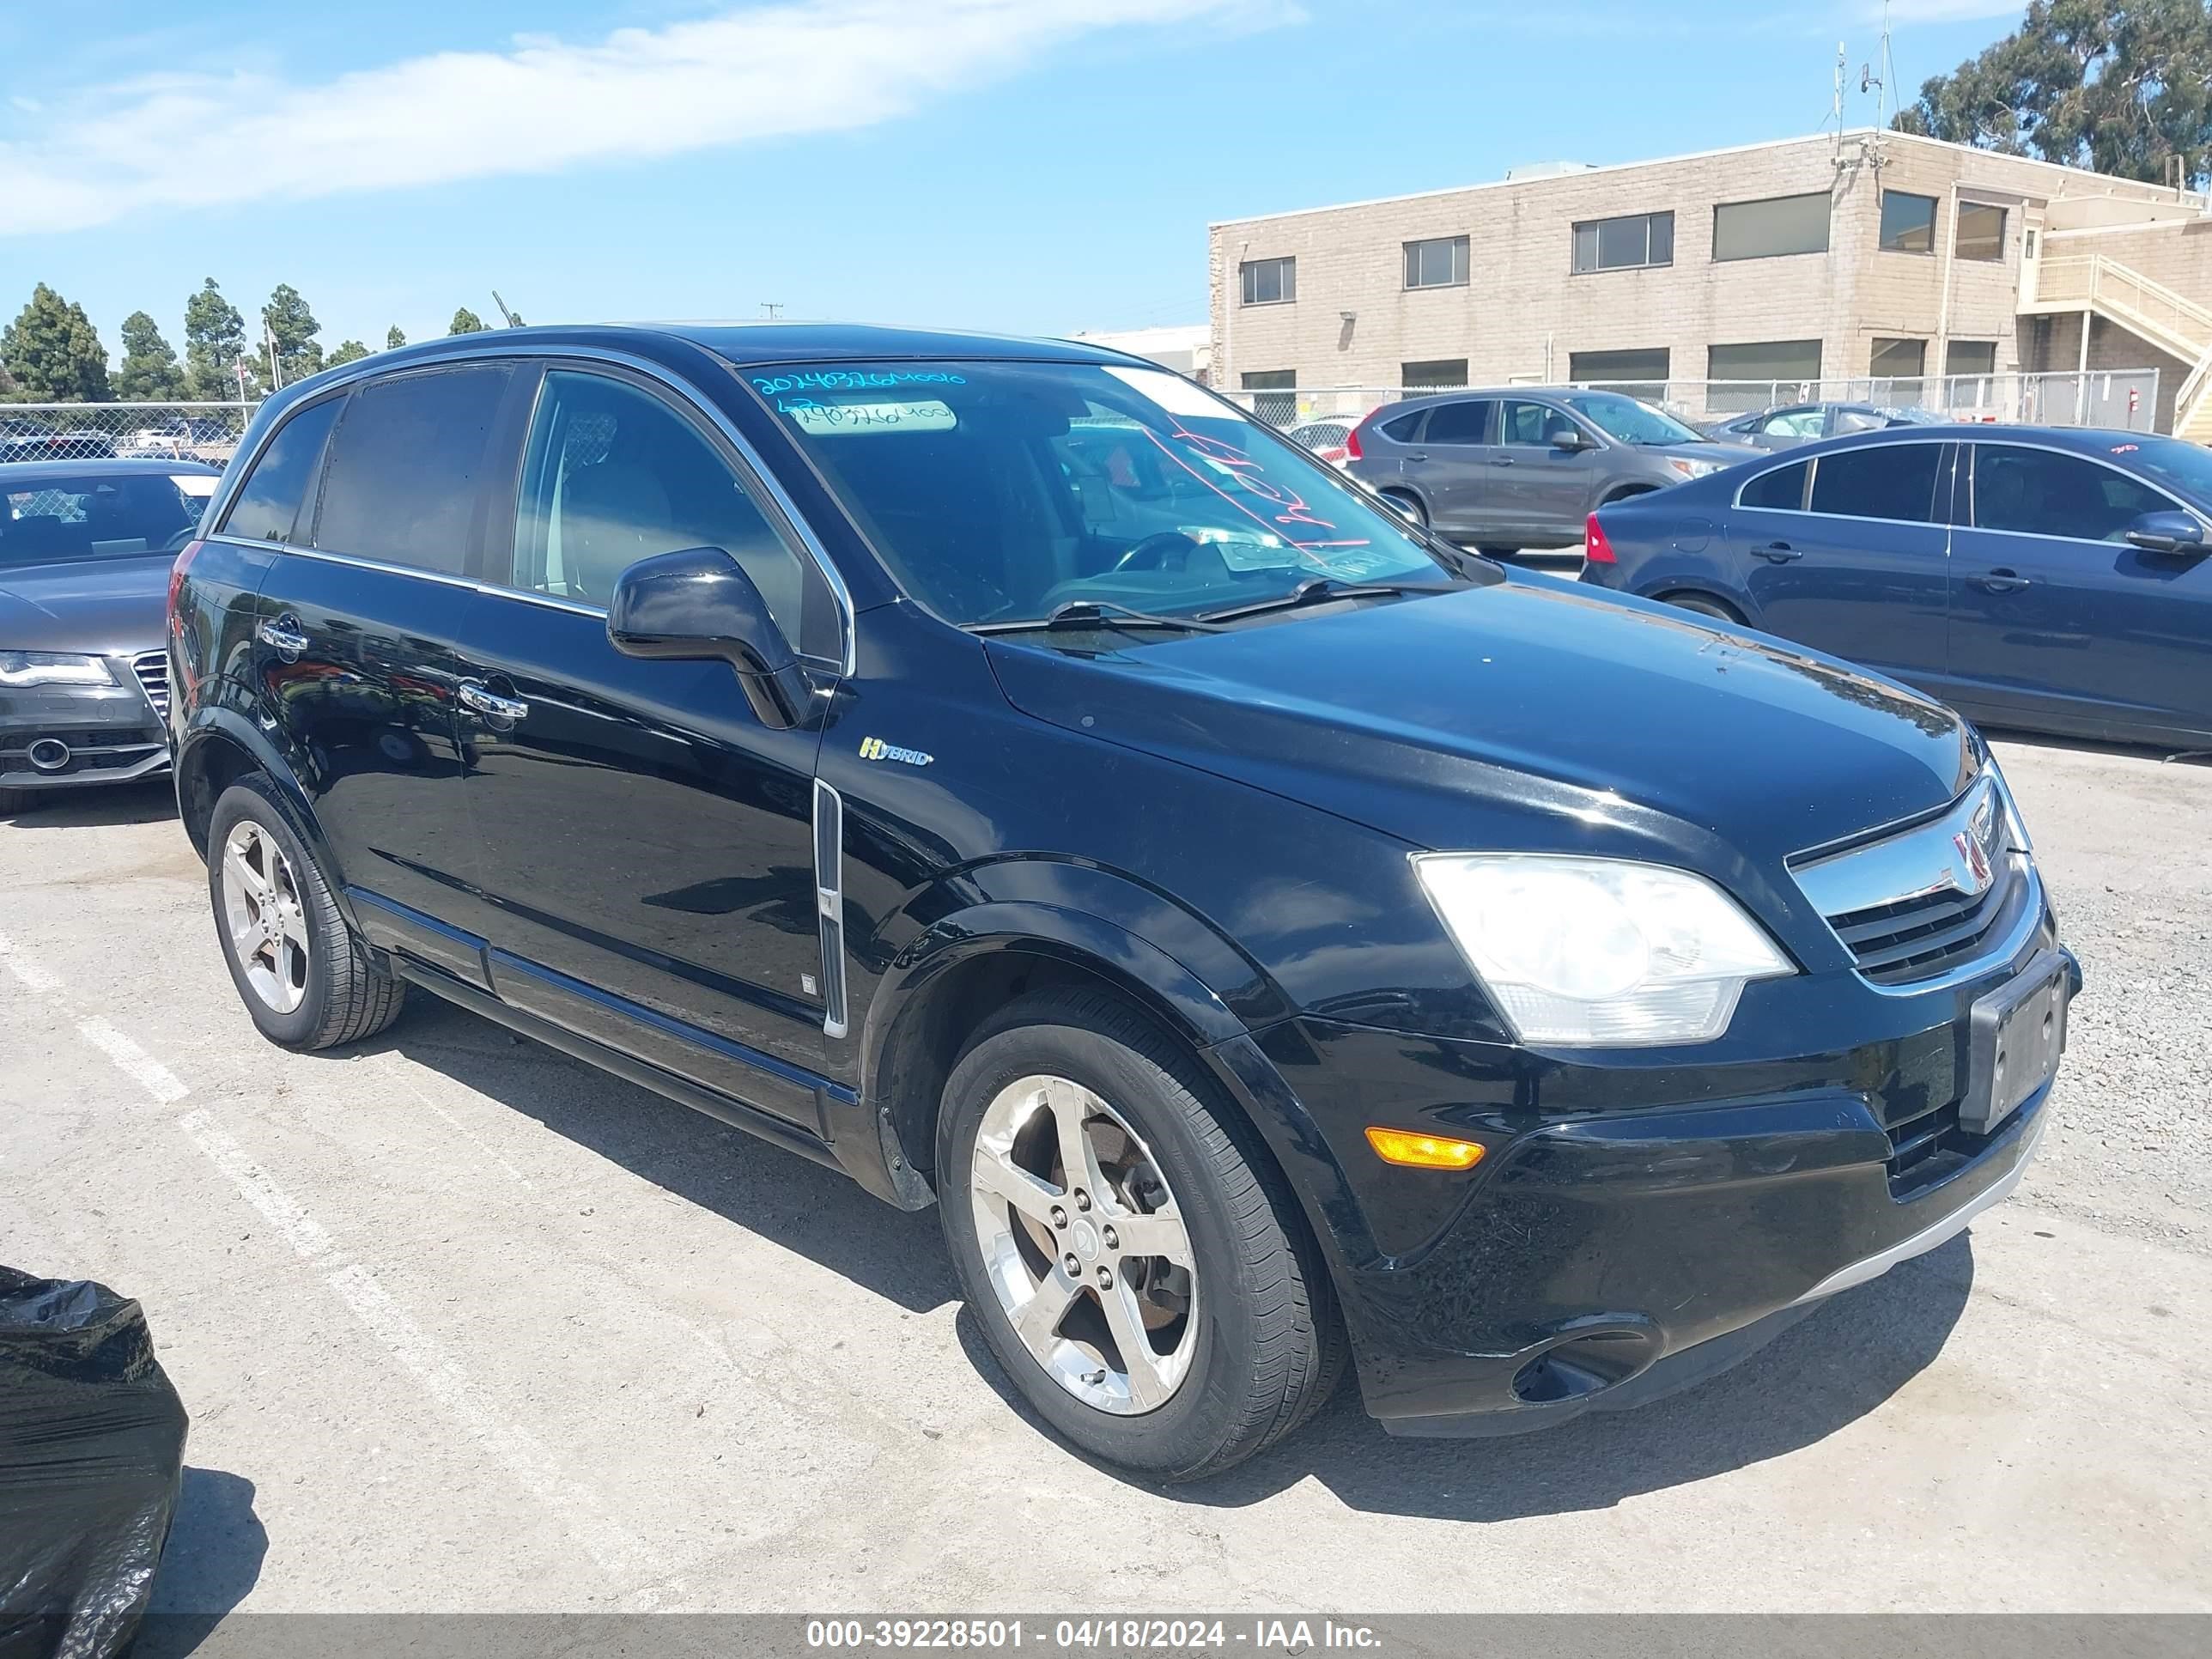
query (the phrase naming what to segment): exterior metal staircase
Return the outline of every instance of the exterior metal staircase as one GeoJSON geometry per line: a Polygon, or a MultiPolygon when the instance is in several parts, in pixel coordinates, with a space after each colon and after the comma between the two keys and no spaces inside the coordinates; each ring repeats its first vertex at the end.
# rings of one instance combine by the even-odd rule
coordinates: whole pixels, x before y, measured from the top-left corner
{"type": "Polygon", "coordinates": [[[2030,280],[2023,282],[2020,309],[2024,315],[2085,312],[2104,317],[2191,367],[2176,395],[2174,435],[2212,445],[2212,310],[2108,257],[2093,254],[2044,258],[2034,263],[2030,280]]]}

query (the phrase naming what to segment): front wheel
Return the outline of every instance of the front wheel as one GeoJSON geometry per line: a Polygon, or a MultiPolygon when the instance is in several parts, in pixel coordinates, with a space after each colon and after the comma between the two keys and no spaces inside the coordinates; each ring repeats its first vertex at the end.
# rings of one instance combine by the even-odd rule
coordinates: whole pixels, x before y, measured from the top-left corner
{"type": "Polygon", "coordinates": [[[255,773],[230,786],[216,802],[208,831],[210,889],[218,935],[234,983],[256,1025],[266,1037],[286,1048],[313,1051],[359,1040],[389,1026],[400,1012],[405,985],[378,967],[338,910],[323,872],[276,802],[274,788],[255,773]]]}
{"type": "Polygon", "coordinates": [[[1293,1431],[1323,1401],[1341,1373],[1346,1346],[1326,1270],[1301,1215],[1249,1124],[1214,1097],[1188,1053],[1124,1005],[1101,993],[1042,993],[1008,1007],[978,1036],[949,1079],[939,1121],[938,1170],[942,1225],[966,1296],[1001,1364],[1032,1407],[1079,1449],[1137,1476],[1190,1480],[1228,1468],[1293,1431]]]}

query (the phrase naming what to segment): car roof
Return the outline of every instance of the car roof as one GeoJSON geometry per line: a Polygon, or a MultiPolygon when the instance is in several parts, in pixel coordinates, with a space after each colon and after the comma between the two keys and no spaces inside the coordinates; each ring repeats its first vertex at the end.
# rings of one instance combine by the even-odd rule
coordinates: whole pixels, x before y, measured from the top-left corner
{"type": "Polygon", "coordinates": [[[220,477],[222,469],[196,460],[145,458],[93,457],[76,460],[55,459],[0,464],[0,481],[11,484],[39,482],[45,478],[150,475],[220,477]]]}
{"type": "Polygon", "coordinates": [[[1920,443],[1978,440],[1986,441],[2018,441],[2094,458],[2124,458],[2127,451],[2148,440],[2166,442],[2160,435],[2118,429],[2036,425],[2005,422],[1945,422],[1936,424],[1888,427],[1814,441],[1777,453],[1772,459],[1776,465],[1790,465],[1811,457],[1846,449],[1893,443],[1920,443]]]}

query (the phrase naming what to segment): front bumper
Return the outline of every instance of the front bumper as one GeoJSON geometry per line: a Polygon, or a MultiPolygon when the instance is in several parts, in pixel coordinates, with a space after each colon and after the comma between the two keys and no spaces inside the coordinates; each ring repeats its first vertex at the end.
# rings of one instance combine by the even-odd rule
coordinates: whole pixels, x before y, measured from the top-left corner
{"type": "MultiPolygon", "coordinates": [[[[2017,963],[1924,998],[1860,997],[1850,984],[1799,981],[1789,994],[1808,1004],[1802,1059],[1710,1066],[1623,1059],[1618,1069],[1548,1066],[1524,1054],[1302,1020],[1264,1035],[1271,1058],[1335,1145],[1338,1121],[1425,1121],[1485,1140],[1492,1152],[1468,1178],[1368,1170],[1364,1190],[1341,1195],[1359,1209],[1360,1236],[1333,1224],[1338,1284],[1369,1409],[1394,1434],[1466,1436],[1523,1433],[1594,1410],[1638,1406],[1701,1381],[1745,1357],[1835,1294],[1943,1243],[2015,1188],[2049,1119],[2048,1087],[1985,1136],[1957,1127],[1972,1000],[2004,983],[2017,963]],[[1877,1014],[1893,1027],[1844,1044],[1835,1036],[1877,1014]],[[1546,1110],[1553,1098],[1574,1100],[1572,1111],[1546,1110]]],[[[2047,917],[2032,948],[2054,944],[2047,917]]]]}
{"type": "Polygon", "coordinates": [[[115,659],[111,665],[120,683],[106,686],[59,686],[0,690],[0,791],[46,791],[125,781],[159,774],[169,764],[168,733],[146,690],[133,677],[128,659],[115,659]]]}

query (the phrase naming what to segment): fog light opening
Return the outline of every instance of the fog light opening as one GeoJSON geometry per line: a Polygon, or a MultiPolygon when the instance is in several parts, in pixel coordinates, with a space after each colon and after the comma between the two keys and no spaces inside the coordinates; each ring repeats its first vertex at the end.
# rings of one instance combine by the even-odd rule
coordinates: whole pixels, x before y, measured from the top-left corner
{"type": "Polygon", "coordinates": [[[53,773],[61,771],[71,763],[72,752],[67,744],[56,738],[46,738],[33,742],[28,748],[27,757],[33,767],[42,772],[53,773]]]}

